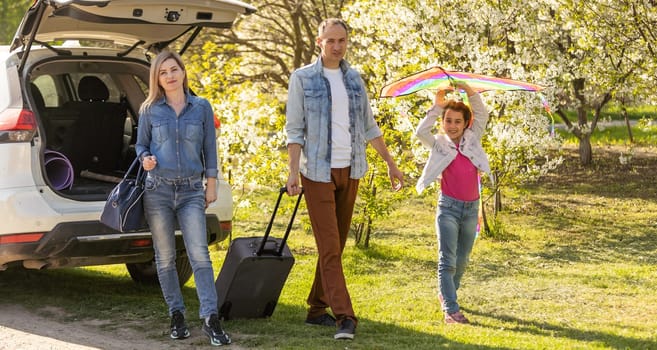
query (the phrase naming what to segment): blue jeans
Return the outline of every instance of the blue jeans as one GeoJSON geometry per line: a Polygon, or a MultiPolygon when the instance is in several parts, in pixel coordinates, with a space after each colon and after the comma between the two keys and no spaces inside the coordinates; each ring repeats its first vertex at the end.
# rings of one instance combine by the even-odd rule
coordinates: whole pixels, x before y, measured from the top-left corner
{"type": "Polygon", "coordinates": [[[476,228],[478,220],[479,201],[461,201],[441,194],[439,198],[436,219],[436,227],[439,245],[439,257],[438,270],[439,290],[444,301],[442,308],[446,313],[453,313],[459,311],[456,292],[459,288],[461,279],[466,269],[476,236],[476,228]]]}
{"type": "Polygon", "coordinates": [[[214,281],[214,274],[208,248],[206,228],[205,205],[205,192],[201,177],[189,178],[178,180],[171,180],[148,175],[145,184],[144,204],[145,214],[152,234],[158,278],[170,314],[177,310],[186,313],[176,268],[175,224],[177,220],[180,226],[185,247],[193,271],[198,298],[200,303],[199,316],[204,318],[217,313],[217,297],[214,281]]]}

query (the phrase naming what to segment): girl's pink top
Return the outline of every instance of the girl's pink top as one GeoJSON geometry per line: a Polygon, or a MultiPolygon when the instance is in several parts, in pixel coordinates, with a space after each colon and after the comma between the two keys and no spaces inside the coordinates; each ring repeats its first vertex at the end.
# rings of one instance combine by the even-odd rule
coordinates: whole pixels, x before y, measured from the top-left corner
{"type": "Polygon", "coordinates": [[[463,201],[474,201],[479,199],[478,171],[471,161],[457,149],[457,153],[456,157],[447,167],[442,173],[441,184],[441,190],[444,195],[463,201]]]}

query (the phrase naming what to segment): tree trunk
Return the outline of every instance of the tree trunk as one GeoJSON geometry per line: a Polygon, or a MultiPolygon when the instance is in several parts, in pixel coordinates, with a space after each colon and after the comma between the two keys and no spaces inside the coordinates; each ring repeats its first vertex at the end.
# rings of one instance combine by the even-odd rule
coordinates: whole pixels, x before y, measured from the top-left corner
{"type": "Polygon", "coordinates": [[[625,106],[623,104],[622,109],[622,114],[623,116],[627,127],[629,139],[630,143],[634,143],[632,131],[629,118],[628,117],[627,110],[625,106]]]}
{"type": "Polygon", "coordinates": [[[371,231],[372,225],[372,221],[371,217],[368,217],[367,227],[364,245],[363,243],[364,248],[368,248],[369,246],[371,231]]]}
{"type": "Polygon", "coordinates": [[[592,161],[592,149],[590,139],[592,133],[595,126],[595,119],[590,130],[586,127],[588,123],[587,114],[586,99],[583,93],[585,85],[585,78],[577,78],[572,81],[575,96],[579,102],[579,106],[577,108],[577,112],[579,131],[575,133],[579,140],[579,147],[580,163],[583,165],[589,165],[592,161]]]}
{"type": "Polygon", "coordinates": [[[580,163],[583,165],[590,165],[592,162],[592,148],[590,140],[590,133],[583,133],[579,141],[579,149],[580,163]]]}
{"type": "Polygon", "coordinates": [[[486,233],[484,234],[489,235],[490,235],[490,227],[488,223],[487,218],[484,202],[482,200],[481,205],[482,221],[483,227],[480,227],[480,234],[486,233]]]}
{"type": "MultiPolygon", "coordinates": [[[[502,209],[502,202],[501,193],[499,189],[499,187],[500,186],[496,185],[494,189],[493,204],[493,218],[496,218],[498,214],[502,209]]],[[[494,172],[493,174],[493,178],[494,184],[498,184],[498,174],[494,172]]]]}
{"type": "MultiPolygon", "coordinates": [[[[365,238],[364,247],[368,249],[369,245],[370,237],[372,229],[372,216],[369,212],[367,215],[367,224],[365,234],[365,238]]],[[[377,188],[375,184],[374,183],[374,172],[372,172],[371,180],[372,184],[371,189],[372,193],[372,197],[375,201],[376,200],[377,188]]]]}
{"type": "Polygon", "coordinates": [[[493,212],[494,218],[497,217],[498,213],[501,212],[502,208],[502,201],[501,192],[498,190],[497,190],[494,195],[494,208],[493,212]]]}
{"type": "Polygon", "coordinates": [[[361,240],[363,229],[363,223],[359,223],[354,231],[355,241],[356,245],[359,245],[361,240]]]}

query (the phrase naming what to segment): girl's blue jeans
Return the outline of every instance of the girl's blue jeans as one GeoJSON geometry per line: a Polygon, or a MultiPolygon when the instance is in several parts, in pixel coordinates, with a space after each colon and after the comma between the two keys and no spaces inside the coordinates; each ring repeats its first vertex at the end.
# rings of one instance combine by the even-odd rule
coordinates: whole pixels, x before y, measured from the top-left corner
{"type": "Polygon", "coordinates": [[[440,194],[438,202],[436,221],[436,225],[439,247],[438,275],[439,291],[443,299],[442,310],[448,313],[453,313],[459,311],[459,305],[457,301],[457,291],[469,260],[476,236],[476,228],[478,221],[479,200],[473,201],[462,201],[440,194]]]}
{"type": "Polygon", "coordinates": [[[152,234],[157,272],[163,295],[171,315],[176,309],[185,314],[185,306],[182,295],[176,267],[175,223],[179,223],[186,251],[193,271],[197,294],[200,302],[199,317],[204,318],[217,313],[217,296],[214,281],[214,274],[207,241],[205,209],[205,192],[201,177],[178,179],[174,180],[148,176],[145,185],[144,204],[145,214],[152,234]]]}

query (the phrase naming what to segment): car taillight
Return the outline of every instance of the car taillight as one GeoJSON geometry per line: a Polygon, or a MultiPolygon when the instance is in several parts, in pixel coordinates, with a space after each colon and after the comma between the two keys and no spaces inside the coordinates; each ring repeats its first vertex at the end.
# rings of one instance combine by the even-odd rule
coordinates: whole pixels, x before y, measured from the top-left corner
{"type": "Polygon", "coordinates": [[[136,239],[130,242],[130,246],[135,247],[148,247],[152,245],[152,240],[150,239],[136,239]]]}
{"type": "Polygon", "coordinates": [[[232,232],[232,221],[221,221],[220,223],[220,227],[223,232],[228,232],[228,233],[232,232]]]}
{"type": "Polygon", "coordinates": [[[27,142],[32,140],[37,128],[36,118],[32,111],[24,109],[14,109],[10,108],[0,113],[0,142],[27,142]]]}
{"type": "Polygon", "coordinates": [[[0,245],[4,244],[21,243],[31,243],[39,241],[43,237],[44,233],[25,233],[21,234],[17,234],[0,236],[0,245]]]}

